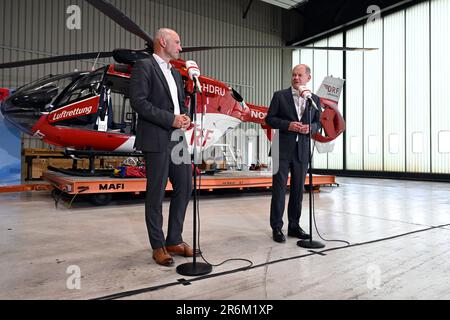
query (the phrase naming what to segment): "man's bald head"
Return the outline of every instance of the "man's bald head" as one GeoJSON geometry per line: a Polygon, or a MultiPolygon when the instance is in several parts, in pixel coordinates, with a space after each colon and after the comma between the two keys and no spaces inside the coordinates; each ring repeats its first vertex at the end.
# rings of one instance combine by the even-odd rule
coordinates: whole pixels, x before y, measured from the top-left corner
{"type": "Polygon", "coordinates": [[[171,35],[172,35],[177,32],[169,28],[161,28],[157,30],[154,36],[154,41],[157,42],[157,40],[162,38],[166,38],[171,35]]]}
{"type": "Polygon", "coordinates": [[[161,28],[155,33],[154,40],[154,52],[163,59],[167,62],[173,59],[175,60],[179,58],[179,52],[182,51],[180,38],[176,31],[168,28],[161,28]]]}

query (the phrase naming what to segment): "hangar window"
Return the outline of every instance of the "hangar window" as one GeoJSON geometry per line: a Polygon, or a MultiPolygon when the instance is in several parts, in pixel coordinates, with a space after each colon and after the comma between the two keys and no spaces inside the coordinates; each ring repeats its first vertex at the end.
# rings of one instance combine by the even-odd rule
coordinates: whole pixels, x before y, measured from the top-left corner
{"type": "Polygon", "coordinates": [[[73,84],[54,102],[57,107],[73,103],[93,96],[99,93],[99,86],[103,78],[104,70],[100,69],[92,73],[87,73],[78,78],[73,84]]]}
{"type": "Polygon", "coordinates": [[[415,132],[413,133],[412,134],[412,152],[418,154],[422,153],[423,151],[423,132],[415,132]]]}
{"type": "Polygon", "coordinates": [[[438,145],[439,143],[438,149],[439,153],[450,153],[450,131],[440,131],[438,137],[438,145]]]}
{"type": "Polygon", "coordinates": [[[368,150],[369,154],[376,154],[378,150],[378,143],[377,136],[375,136],[371,135],[373,136],[368,136],[368,150]]]}
{"type": "Polygon", "coordinates": [[[390,134],[389,137],[389,153],[392,154],[398,154],[399,152],[400,142],[400,138],[398,134],[390,134]]]}
{"type": "Polygon", "coordinates": [[[357,154],[360,148],[360,145],[359,138],[355,136],[352,136],[350,142],[350,150],[351,154],[357,154]]]}

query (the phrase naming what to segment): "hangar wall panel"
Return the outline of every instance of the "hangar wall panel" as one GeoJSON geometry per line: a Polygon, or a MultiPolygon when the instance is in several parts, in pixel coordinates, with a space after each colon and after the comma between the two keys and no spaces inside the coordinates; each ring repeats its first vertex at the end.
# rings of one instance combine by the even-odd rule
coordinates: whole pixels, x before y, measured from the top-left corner
{"type": "MultiPolygon", "coordinates": [[[[293,51],[292,60],[292,65],[295,66],[296,64],[303,63],[310,65],[312,69],[312,79],[308,86],[315,92],[317,92],[325,76],[329,75],[337,77],[343,78],[343,52],[339,51],[329,51],[317,50],[302,49],[293,51]]],[[[313,167],[317,169],[343,169],[343,134],[339,138],[334,141],[335,146],[332,152],[320,154],[315,148],[313,160],[313,167]]],[[[311,44],[308,46],[343,46],[343,38],[342,34],[338,34],[331,37],[311,44]]],[[[342,95],[338,106],[342,114],[342,106],[343,96],[342,95]]]]}
{"type": "MultiPolygon", "coordinates": [[[[328,51],[320,50],[313,50],[314,60],[312,67],[312,76],[314,80],[313,84],[311,84],[311,88],[313,92],[317,92],[321,84],[323,79],[328,75],[328,51]]],[[[313,168],[322,169],[327,169],[328,165],[328,157],[326,153],[319,153],[315,149],[313,160],[313,168]]],[[[314,46],[323,47],[328,46],[328,39],[325,39],[314,43],[314,46]]]]}
{"type": "MultiPolygon", "coordinates": [[[[300,49],[292,51],[292,66],[302,63],[308,64],[312,70],[312,80],[308,85],[315,93],[318,90],[325,76],[330,75],[337,77],[343,78],[343,53],[340,51],[328,51],[318,50],[300,49]]],[[[313,167],[317,169],[343,169],[343,134],[339,138],[334,141],[334,148],[332,152],[328,153],[318,153],[317,149],[314,150],[313,167]]],[[[334,46],[343,46],[343,38],[342,34],[338,34],[331,37],[308,45],[312,47],[315,46],[319,47],[334,46]]],[[[342,103],[343,97],[342,95],[338,106],[342,114],[342,103]]]]}
{"type": "Polygon", "coordinates": [[[383,67],[383,93],[384,113],[383,117],[384,131],[384,171],[405,171],[405,139],[405,116],[406,112],[405,105],[405,13],[402,11],[384,18],[384,47],[383,67]]]}
{"type": "Polygon", "coordinates": [[[431,139],[432,173],[448,173],[450,169],[450,110],[449,106],[450,100],[450,64],[449,60],[450,54],[450,46],[448,37],[450,33],[450,1],[446,0],[431,1],[431,28],[430,32],[431,36],[431,132],[432,141],[431,139]]]}
{"type": "MultiPolygon", "coordinates": [[[[362,52],[347,52],[347,65],[346,86],[347,90],[346,119],[346,136],[347,136],[345,152],[347,161],[346,168],[350,170],[363,170],[364,158],[364,132],[363,128],[364,120],[363,108],[364,104],[364,57],[362,52]]],[[[356,47],[364,47],[364,31],[363,27],[359,27],[347,32],[347,46],[356,47]]]]}
{"type": "Polygon", "coordinates": [[[425,2],[421,4],[410,8],[406,10],[406,75],[406,170],[409,172],[430,172],[430,74],[429,19],[429,3],[425,2]]]}
{"type": "Polygon", "coordinates": [[[364,27],[364,46],[378,48],[376,51],[372,51],[364,52],[364,111],[364,170],[379,171],[383,170],[383,98],[382,86],[383,64],[383,25],[381,19],[376,19],[367,23],[364,27]]]}
{"type": "MultiPolygon", "coordinates": [[[[334,141],[334,148],[332,152],[328,154],[328,169],[343,170],[343,154],[344,150],[343,139],[343,133],[334,141]]],[[[343,52],[337,51],[328,51],[328,75],[335,77],[344,78],[343,69],[343,52]]],[[[338,34],[329,38],[328,39],[328,46],[343,46],[343,34],[338,34]]],[[[342,92],[339,102],[338,107],[339,111],[343,114],[343,108],[344,92],[342,92]]]]}
{"type": "MultiPolygon", "coordinates": [[[[379,50],[361,53],[349,51],[342,54],[346,65],[342,75],[346,77],[346,102],[343,108],[346,118],[345,145],[344,154],[332,153],[328,154],[328,169],[371,171],[450,174],[450,110],[447,105],[450,98],[450,63],[448,58],[450,54],[450,0],[427,0],[393,13],[350,29],[333,37],[345,37],[345,46],[350,47],[373,47],[379,50]]],[[[306,50],[293,54],[293,61],[304,61],[306,50]]],[[[331,56],[339,53],[330,51],[328,55],[328,74],[333,73],[331,56]]],[[[313,52],[312,60],[316,66],[320,63],[317,53],[313,52]]],[[[332,45],[332,38],[328,38],[328,44],[332,45]]],[[[339,57],[334,61],[339,67],[339,57]]],[[[317,41],[307,45],[317,45],[317,41]]]]}

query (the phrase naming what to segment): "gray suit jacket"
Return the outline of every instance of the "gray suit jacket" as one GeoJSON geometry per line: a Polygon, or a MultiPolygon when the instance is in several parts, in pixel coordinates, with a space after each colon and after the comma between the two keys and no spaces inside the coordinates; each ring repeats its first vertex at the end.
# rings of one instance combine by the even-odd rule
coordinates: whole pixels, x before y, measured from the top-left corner
{"type": "MultiPolygon", "coordinates": [[[[131,107],[138,113],[138,120],[135,145],[136,149],[146,152],[161,152],[166,150],[170,140],[170,136],[173,131],[172,124],[175,118],[174,111],[174,105],[170,93],[169,87],[165,78],[156,60],[152,56],[147,59],[138,60],[133,67],[130,82],[130,97],[131,107]]],[[[181,114],[188,114],[188,110],[183,103],[185,98],[183,81],[179,71],[172,67],[171,71],[174,77],[177,87],[180,110],[181,114]]]]}
{"type": "MultiPolygon", "coordinates": [[[[305,124],[309,124],[309,112],[311,108],[312,124],[312,134],[318,132],[321,128],[320,118],[321,112],[312,107],[308,101],[301,119],[298,118],[291,88],[289,88],[274,93],[266,118],[266,123],[271,127],[275,129],[279,129],[273,140],[274,142],[279,141],[279,159],[286,160],[291,160],[295,156],[296,144],[296,137],[299,136],[299,152],[298,156],[300,161],[304,162],[308,162],[308,154],[309,156],[308,143],[309,135],[292,132],[288,130],[290,122],[295,121],[300,121],[305,124]]],[[[316,95],[313,94],[312,98],[320,109],[320,98],[316,95]]]]}

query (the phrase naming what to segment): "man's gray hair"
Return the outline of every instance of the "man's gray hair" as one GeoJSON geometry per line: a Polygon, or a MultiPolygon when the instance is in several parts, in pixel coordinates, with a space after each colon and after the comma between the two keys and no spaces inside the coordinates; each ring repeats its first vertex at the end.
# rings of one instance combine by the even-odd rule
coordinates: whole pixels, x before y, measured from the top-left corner
{"type": "Polygon", "coordinates": [[[293,70],[298,67],[303,66],[304,66],[307,73],[307,74],[311,75],[311,69],[308,65],[304,64],[300,64],[296,65],[293,69],[293,70]]]}
{"type": "Polygon", "coordinates": [[[308,65],[304,64],[306,71],[308,74],[311,74],[311,69],[308,65]]]}

